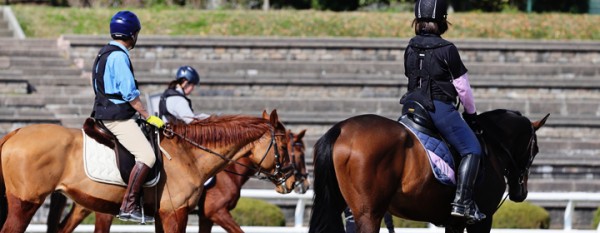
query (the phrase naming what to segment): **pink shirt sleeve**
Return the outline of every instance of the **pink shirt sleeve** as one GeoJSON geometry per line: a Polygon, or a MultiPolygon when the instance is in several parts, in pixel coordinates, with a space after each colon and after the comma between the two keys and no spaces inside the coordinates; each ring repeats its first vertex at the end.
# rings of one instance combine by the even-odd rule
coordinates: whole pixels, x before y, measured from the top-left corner
{"type": "Polygon", "coordinates": [[[465,74],[456,79],[453,80],[453,84],[455,88],[458,93],[458,96],[464,107],[466,113],[471,114],[475,113],[476,111],[474,100],[467,73],[465,73],[465,74]]]}

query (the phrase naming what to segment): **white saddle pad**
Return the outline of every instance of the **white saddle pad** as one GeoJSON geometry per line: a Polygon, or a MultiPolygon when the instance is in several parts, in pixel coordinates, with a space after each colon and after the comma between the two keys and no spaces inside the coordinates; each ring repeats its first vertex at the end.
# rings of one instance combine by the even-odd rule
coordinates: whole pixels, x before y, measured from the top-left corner
{"type": "MultiPolygon", "coordinates": [[[[123,186],[128,186],[121,177],[120,172],[117,166],[116,156],[114,150],[104,145],[99,143],[87,135],[82,130],[83,138],[83,164],[86,175],[91,179],[98,182],[118,185],[123,186]]],[[[151,187],[156,185],[161,177],[159,173],[154,179],[149,181],[144,184],[144,187],[151,187]]]]}

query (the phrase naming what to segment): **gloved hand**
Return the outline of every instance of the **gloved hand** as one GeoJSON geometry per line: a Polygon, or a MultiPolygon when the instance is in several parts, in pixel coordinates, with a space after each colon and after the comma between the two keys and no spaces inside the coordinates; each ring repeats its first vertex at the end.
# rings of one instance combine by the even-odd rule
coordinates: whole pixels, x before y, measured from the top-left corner
{"type": "Polygon", "coordinates": [[[462,116],[465,121],[473,131],[477,133],[481,131],[481,129],[478,124],[477,121],[477,113],[473,113],[471,114],[464,112],[463,112],[462,116]]]}
{"type": "Polygon", "coordinates": [[[147,122],[152,125],[158,128],[162,128],[164,126],[164,122],[159,117],[152,115],[146,119],[146,123],[147,122]]]}

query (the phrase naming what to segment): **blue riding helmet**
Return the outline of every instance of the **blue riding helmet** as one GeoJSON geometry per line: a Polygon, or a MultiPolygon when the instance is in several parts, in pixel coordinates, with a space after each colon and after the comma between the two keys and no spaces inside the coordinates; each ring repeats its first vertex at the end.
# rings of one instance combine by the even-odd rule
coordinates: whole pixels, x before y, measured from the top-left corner
{"type": "Polygon", "coordinates": [[[184,78],[194,85],[196,85],[198,84],[200,80],[199,75],[195,69],[189,66],[181,66],[178,70],[176,74],[176,78],[174,79],[178,80],[182,78],[184,78]]]}
{"type": "Polygon", "coordinates": [[[415,3],[415,17],[418,19],[425,19],[437,21],[442,21],[446,19],[447,13],[448,4],[446,0],[417,0],[415,3]]]}
{"type": "Polygon", "coordinates": [[[141,30],[141,24],[137,16],[133,12],[127,11],[118,11],[112,18],[110,24],[110,31],[112,39],[119,39],[121,40],[133,38],[135,34],[141,30]]]}

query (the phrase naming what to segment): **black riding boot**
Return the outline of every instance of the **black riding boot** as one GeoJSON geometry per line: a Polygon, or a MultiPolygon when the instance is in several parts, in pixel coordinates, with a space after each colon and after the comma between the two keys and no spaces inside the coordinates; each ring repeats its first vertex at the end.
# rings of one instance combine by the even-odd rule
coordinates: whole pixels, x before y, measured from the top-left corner
{"type": "Polygon", "coordinates": [[[485,214],[481,213],[472,198],[475,180],[476,180],[480,162],[480,157],[472,154],[467,154],[461,161],[458,171],[458,179],[456,192],[454,200],[452,204],[451,215],[457,217],[466,218],[469,225],[480,221],[486,218],[485,214]]]}
{"type": "Polygon", "coordinates": [[[118,218],[122,220],[138,222],[142,222],[142,218],[147,222],[154,222],[154,218],[151,216],[147,216],[142,214],[141,209],[142,208],[137,201],[139,200],[139,196],[147,175],[151,168],[140,162],[136,162],[130,174],[128,185],[126,192],[124,196],[122,204],[120,208],[120,212],[118,218]]]}

